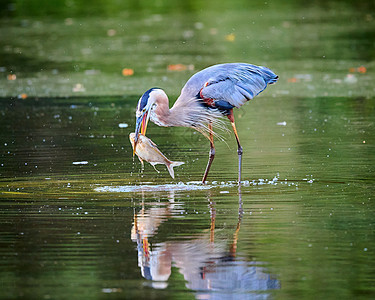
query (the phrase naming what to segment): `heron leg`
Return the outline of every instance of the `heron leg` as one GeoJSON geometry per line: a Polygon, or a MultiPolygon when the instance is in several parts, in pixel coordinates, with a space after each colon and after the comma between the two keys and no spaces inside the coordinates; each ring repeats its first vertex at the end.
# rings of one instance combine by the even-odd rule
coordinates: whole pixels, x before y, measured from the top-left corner
{"type": "Polygon", "coordinates": [[[210,146],[209,158],[204,175],[202,179],[202,183],[204,184],[206,182],[207,176],[209,172],[211,165],[214,159],[215,153],[215,149],[213,139],[212,123],[209,123],[208,126],[209,130],[209,134],[210,146]]]}
{"type": "Polygon", "coordinates": [[[239,185],[241,184],[241,180],[242,164],[242,158],[243,150],[241,145],[240,142],[235,124],[233,110],[230,110],[229,114],[227,116],[230,121],[234,132],[238,147],[237,151],[238,155],[239,162],[238,165],[238,181],[239,185]]]}

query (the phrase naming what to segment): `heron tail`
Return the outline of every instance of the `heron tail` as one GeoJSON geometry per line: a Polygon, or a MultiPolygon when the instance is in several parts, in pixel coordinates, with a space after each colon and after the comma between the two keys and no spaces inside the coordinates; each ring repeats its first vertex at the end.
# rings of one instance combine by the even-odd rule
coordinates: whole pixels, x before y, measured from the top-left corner
{"type": "Polygon", "coordinates": [[[174,170],[173,168],[177,166],[179,166],[183,164],[184,164],[184,162],[170,161],[170,163],[166,164],[166,165],[171,177],[174,179],[174,170]]]}
{"type": "Polygon", "coordinates": [[[261,66],[259,67],[258,67],[260,71],[261,76],[262,76],[267,84],[271,84],[276,83],[279,77],[268,68],[266,67],[261,66]]]}

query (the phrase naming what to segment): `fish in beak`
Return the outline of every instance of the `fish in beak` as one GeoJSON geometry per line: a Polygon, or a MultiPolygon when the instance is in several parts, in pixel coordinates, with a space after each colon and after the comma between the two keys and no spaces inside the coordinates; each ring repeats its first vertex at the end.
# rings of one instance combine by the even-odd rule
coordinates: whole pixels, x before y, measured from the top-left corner
{"type": "MultiPolygon", "coordinates": [[[[143,161],[146,161],[150,163],[159,174],[159,171],[155,167],[155,165],[160,164],[164,164],[167,168],[171,177],[174,178],[174,167],[184,164],[184,162],[177,162],[169,160],[157,147],[157,145],[150,140],[150,139],[143,135],[144,134],[139,133],[138,138],[138,145],[136,154],[143,166],[143,161]]],[[[129,136],[130,141],[134,150],[135,138],[135,133],[130,133],[129,136]]]]}
{"type": "Polygon", "coordinates": [[[145,108],[139,117],[137,117],[136,122],[135,135],[134,139],[133,156],[135,155],[136,150],[136,146],[139,138],[139,134],[145,135],[148,123],[150,116],[149,111],[146,109],[145,108]]]}

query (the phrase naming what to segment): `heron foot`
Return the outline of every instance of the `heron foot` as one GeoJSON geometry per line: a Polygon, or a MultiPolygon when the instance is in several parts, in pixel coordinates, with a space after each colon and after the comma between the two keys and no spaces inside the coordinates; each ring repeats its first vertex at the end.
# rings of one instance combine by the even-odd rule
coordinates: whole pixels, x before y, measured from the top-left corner
{"type": "Polygon", "coordinates": [[[239,156],[243,154],[243,149],[240,145],[240,148],[239,146],[237,152],[239,156]]]}
{"type": "Polygon", "coordinates": [[[237,150],[239,162],[238,163],[238,184],[239,186],[241,185],[241,181],[242,165],[242,158],[243,150],[241,146],[239,144],[238,150],[237,150]]]}

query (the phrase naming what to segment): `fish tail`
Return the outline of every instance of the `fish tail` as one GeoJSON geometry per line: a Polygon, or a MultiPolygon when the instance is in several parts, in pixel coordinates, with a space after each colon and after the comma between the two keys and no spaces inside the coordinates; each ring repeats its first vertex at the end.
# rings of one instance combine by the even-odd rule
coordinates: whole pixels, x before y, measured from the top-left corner
{"type": "Polygon", "coordinates": [[[177,166],[179,166],[185,163],[183,162],[172,161],[166,165],[171,177],[174,179],[174,170],[173,168],[177,166]]]}

